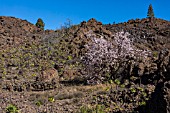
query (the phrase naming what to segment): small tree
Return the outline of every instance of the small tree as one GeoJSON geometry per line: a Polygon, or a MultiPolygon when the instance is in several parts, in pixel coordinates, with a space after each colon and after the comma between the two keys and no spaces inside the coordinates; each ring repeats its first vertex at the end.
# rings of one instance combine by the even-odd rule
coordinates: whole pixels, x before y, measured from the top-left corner
{"type": "Polygon", "coordinates": [[[154,12],[151,4],[150,4],[148,9],[147,16],[147,17],[151,18],[154,17],[154,12]]]}
{"type": "Polygon", "coordinates": [[[149,51],[141,50],[136,48],[133,43],[133,39],[136,37],[130,38],[129,39],[130,34],[127,32],[123,32],[125,31],[118,32],[113,35],[114,38],[112,39],[107,39],[102,36],[101,37],[97,37],[95,33],[92,31],[90,31],[86,33],[87,39],[88,37],[91,41],[88,42],[85,46],[85,48],[88,50],[82,58],[83,63],[85,64],[85,68],[86,72],[85,77],[87,80],[87,84],[98,84],[98,83],[106,81],[110,79],[116,79],[117,84],[120,84],[118,80],[119,77],[117,75],[121,76],[125,76],[129,73],[126,74],[126,72],[124,70],[126,66],[126,65],[129,61],[129,59],[137,59],[141,57],[146,58],[150,53],[149,51]]]}
{"type": "Polygon", "coordinates": [[[39,28],[44,29],[45,24],[41,18],[40,17],[37,21],[37,23],[35,25],[39,28]]]}

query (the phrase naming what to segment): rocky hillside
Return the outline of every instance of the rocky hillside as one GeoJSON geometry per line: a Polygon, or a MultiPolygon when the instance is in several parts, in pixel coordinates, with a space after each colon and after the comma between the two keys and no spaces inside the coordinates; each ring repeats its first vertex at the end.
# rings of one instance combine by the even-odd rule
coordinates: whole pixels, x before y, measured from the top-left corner
{"type": "Polygon", "coordinates": [[[25,20],[23,20],[13,17],[9,17],[1,16],[0,19],[0,48],[8,48],[6,47],[16,46],[22,43],[24,43],[29,40],[36,41],[38,40],[36,40],[40,35],[40,31],[42,34],[42,31],[35,26],[29,22],[25,20]]]}
{"type": "Polygon", "coordinates": [[[170,89],[169,85],[170,77],[169,75],[170,71],[170,32],[169,30],[170,22],[160,19],[154,18],[148,19],[148,18],[140,20],[138,19],[118,24],[108,25],[104,25],[93,18],[88,21],[84,21],[77,25],[71,26],[55,31],[42,31],[29,22],[10,17],[0,17],[1,26],[0,40],[2,40],[0,56],[0,91],[2,92],[0,95],[0,111],[5,112],[9,112],[8,109],[17,109],[23,113],[31,112],[35,113],[40,112],[46,113],[55,112],[68,113],[72,112],[89,113],[97,112],[106,113],[110,112],[111,113],[140,112],[155,113],[170,112],[170,89]]]}
{"type": "Polygon", "coordinates": [[[150,18],[147,18],[143,19],[130,20],[127,22],[122,23],[118,24],[110,25],[105,25],[107,29],[111,31],[112,32],[117,32],[122,30],[129,32],[132,36],[136,37],[135,40],[136,43],[139,43],[135,45],[140,48],[140,45],[143,44],[145,48],[147,47],[154,51],[159,51],[163,49],[164,48],[170,49],[170,29],[170,22],[165,20],[155,18],[149,19],[150,18]]]}

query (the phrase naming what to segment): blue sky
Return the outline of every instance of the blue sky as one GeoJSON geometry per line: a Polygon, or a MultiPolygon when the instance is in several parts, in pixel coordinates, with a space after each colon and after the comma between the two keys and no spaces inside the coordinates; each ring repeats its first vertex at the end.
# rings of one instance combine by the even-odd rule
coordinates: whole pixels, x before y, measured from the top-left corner
{"type": "Polygon", "coordinates": [[[60,28],[61,25],[69,19],[72,20],[73,25],[74,24],[78,24],[82,21],[86,21],[90,19],[91,18],[95,18],[99,21],[103,22],[104,24],[116,22],[116,23],[123,22],[124,22],[130,19],[143,18],[145,18],[147,14],[147,11],[149,4],[152,4],[154,10],[155,16],[155,17],[160,18],[162,18],[166,20],[170,20],[170,13],[169,15],[170,10],[169,3],[170,5],[170,0],[0,0],[0,16],[13,16],[18,18],[25,19],[34,24],[35,24],[38,18],[42,18],[45,23],[45,28],[48,29],[54,29],[60,28]]]}

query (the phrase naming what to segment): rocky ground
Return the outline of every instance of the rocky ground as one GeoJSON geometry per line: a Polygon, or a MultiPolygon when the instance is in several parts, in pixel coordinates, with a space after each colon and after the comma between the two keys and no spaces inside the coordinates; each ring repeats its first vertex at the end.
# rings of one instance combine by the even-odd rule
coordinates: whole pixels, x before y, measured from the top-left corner
{"type": "MultiPolygon", "coordinates": [[[[5,113],[14,111],[22,113],[26,113],[30,112],[35,113],[106,113],[110,112],[121,113],[129,112],[144,113],[170,113],[170,52],[170,30],[169,32],[170,22],[161,19],[153,18],[130,20],[124,23],[104,25],[94,19],[66,28],[54,31],[50,30],[43,31],[37,28],[32,24],[26,21],[12,17],[0,17],[0,67],[0,112],[5,113]],[[89,51],[87,45],[94,42],[90,38],[102,39],[102,40],[111,42],[116,39],[116,33],[123,31],[131,34],[127,37],[133,41],[133,46],[137,52],[135,54],[136,58],[129,57],[124,58],[125,60],[117,65],[113,69],[112,65],[105,65],[109,60],[102,59],[105,63],[99,66],[95,64],[93,68],[84,64],[84,60],[89,51]],[[141,56],[140,51],[147,53],[148,56],[141,56]]],[[[114,49],[112,46],[116,48],[115,41],[110,49],[114,49]]]]}

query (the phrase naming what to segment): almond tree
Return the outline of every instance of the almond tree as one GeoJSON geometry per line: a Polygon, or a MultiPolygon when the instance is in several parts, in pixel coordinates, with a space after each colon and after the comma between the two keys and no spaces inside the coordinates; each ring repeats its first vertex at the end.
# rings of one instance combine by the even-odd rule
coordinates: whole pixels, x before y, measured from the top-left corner
{"type": "Polygon", "coordinates": [[[119,32],[114,34],[112,39],[105,39],[102,35],[99,39],[93,32],[94,31],[89,31],[86,35],[91,41],[86,45],[85,46],[88,51],[82,59],[85,65],[86,71],[87,72],[86,74],[87,82],[90,84],[97,84],[102,81],[104,81],[110,79],[115,79],[117,78],[116,73],[121,70],[123,72],[122,67],[124,67],[127,63],[130,58],[136,59],[142,56],[143,57],[147,57],[147,56],[149,53],[149,51],[144,51],[136,49],[134,45],[133,44],[133,40],[128,37],[130,34],[127,32],[119,32]]]}

